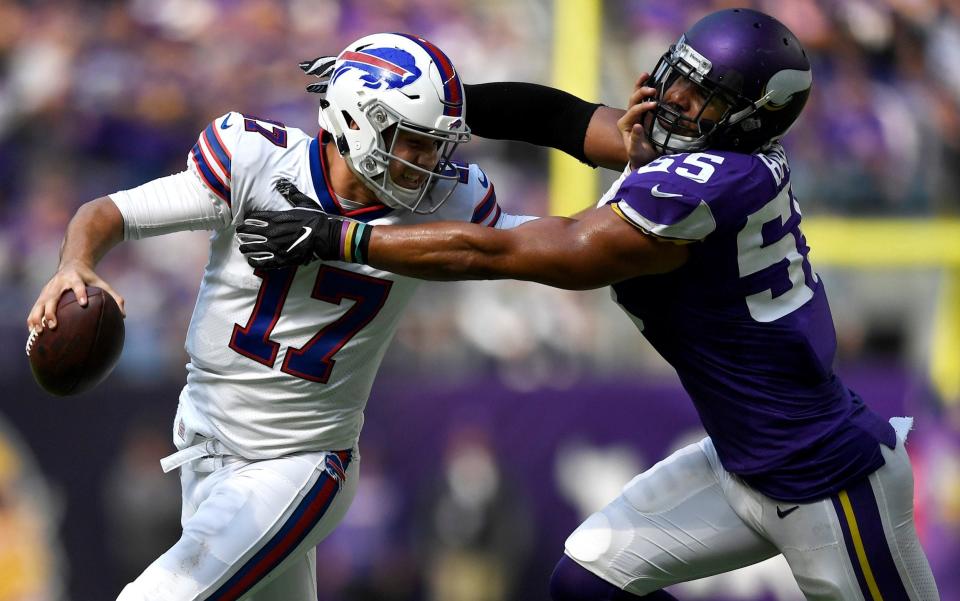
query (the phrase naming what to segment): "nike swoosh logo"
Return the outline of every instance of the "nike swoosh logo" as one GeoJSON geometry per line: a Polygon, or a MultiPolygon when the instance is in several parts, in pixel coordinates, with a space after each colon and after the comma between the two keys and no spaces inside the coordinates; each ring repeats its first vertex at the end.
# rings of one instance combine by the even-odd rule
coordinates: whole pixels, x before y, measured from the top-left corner
{"type": "Polygon", "coordinates": [[[786,517],[793,512],[799,509],[799,505],[790,508],[784,511],[777,505],[777,514],[780,519],[782,519],[786,517]]]}
{"type": "Polygon", "coordinates": [[[655,197],[663,198],[680,197],[683,195],[678,193],[661,192],[659,189],[659,183],[651,188],[651,195],[655,197]]]}
{"type": "Polygon", "coordinates": [[[228,114],[221,123],[220,128],[225,130],[226,129],[230,126],[228,122],[230,118],[233,115],[229,114],[228,114]]]}
{"type": "Polygon", "coordinates": [[[312,233],[312,228],[308,226],[303,226],[303,232],[300,237],[297,238],[285,252],[288,253],[293,249],[299,244],[308,238],[312,233]]]}

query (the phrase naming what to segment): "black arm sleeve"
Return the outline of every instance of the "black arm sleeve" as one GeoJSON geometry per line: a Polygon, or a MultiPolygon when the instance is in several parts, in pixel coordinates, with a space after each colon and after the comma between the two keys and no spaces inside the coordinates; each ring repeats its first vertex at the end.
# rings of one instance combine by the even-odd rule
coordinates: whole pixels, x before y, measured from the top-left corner
{"type": "Polygon", "coordinates": [[[536,84],[517,82],[495,82],[482,84],[465,85],[467,124],[476,136],[493,139],[515,140],[558,149],[593,167],[593,163],[586,158],[584,151],[584,142],[588,126],[593,114],[601,104],[590,103],[564,91],[536,84]]]}

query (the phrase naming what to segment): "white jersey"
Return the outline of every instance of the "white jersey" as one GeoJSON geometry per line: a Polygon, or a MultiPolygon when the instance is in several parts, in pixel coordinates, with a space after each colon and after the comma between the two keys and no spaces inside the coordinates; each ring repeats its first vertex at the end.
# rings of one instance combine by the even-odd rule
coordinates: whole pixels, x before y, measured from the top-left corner
{"type": "MultiPolygon", "coordinates": [[[[492,185],[478,165],[457,165],[461,181],[445,204],[433,215],[418,215],[377,204],[350,212],[343,209],[328,182],[323,135],[314,138],[297,129],[231,111],[208,126],[188,157],[188,169],[205,185],[219,216],[211,240],[211,250],[186,340],[190,363],[174,430],[177,446],[188,444],[194,432],[218,439],[232,452],[251,459],[270,458],[302,451],[351,449],[357,441],[373,380],[402,313],[420,281],[358,264],[318,261],[306,266],[276,270],[253,270],[239,251],[234,229],[249,210],[289,210],[290,205],[274,188],[280,178],[288,179],[330,214],[343,215],[372,224],[412,224],[430,221],[466,221],[494,227],[519,221],[501,212],[492,185]]],[[[125,217],[131,212],[128,191],[111,195],[125,217]]],[[[441,182],[434,193],[442,194],[449,183],[441,182]]]]}

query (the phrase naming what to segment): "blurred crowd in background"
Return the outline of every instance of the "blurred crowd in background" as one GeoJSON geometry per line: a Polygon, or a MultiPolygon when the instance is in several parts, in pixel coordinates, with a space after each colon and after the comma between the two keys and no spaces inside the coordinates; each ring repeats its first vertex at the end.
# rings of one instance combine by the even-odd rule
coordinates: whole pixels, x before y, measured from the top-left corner
{"type": "MultiPolygon", "coordinates": [[[[0,0],[0,276],[6,294],[0,295],[0,372],[7,390],[0,411],[34,423],[57,417],[25,417],[13,391],[33,389],[22,353],[26,313],[43,284],[53,274],[65,225],[80,203],[184,169],[187,153],[208,121],[230,110],[266,117],[313,132],[318,105],[297,62],[338,51],[351,40],[376,31],[406,31],[424,36],[445,50],[467,83],[506,80],[551,83],[552,0],[0,0]]],[[[806,215],[957,217],[960,205],[960,0],[870,0],[710,1],[605,0],[603,4],[602,91],[596,101],[622,107],[639,72],[650,69],[683,29],[707,11],[730,6],[752,6],[775,15],[798,35],[812,58],[815,84],[805,114],[786,141],[794,185],[806,215]]],[[[89,591],[108,591],[136,573],[177,535],[177,480],[162,477],[155,461],[169,450],[168,429],[186,358],[181,347],[207,252],[207,234],[192,233],[122,245],[99,270],[127,300],[127,342],[115,379],[127,391],[163,391],[168,399],[146,419],[116,416],[115,463],[99,466],[96,495],[84,501],[110,517],[118,546],[101,575],[77,574],[76,544],[68,541],[66,556],[11,542],[57,540],[56,518],[74,490],[53,478],[53,491],[35,493],[54,444],[9,433],[9,447],[0,445],[0,601],[95,600],[89,591]],[[2,574],[32,574],[20,590],[2,574]],[[17,528],[47,532],[27,539],[17,528]],[[28,457],[39,454],[41,470],[28,457]]],[[[517,591],[545,591],[546,574],[530,585],[522,557],[543,556],[550,564],[560,553],[561,531],[544,550],[520,473],[513,482],[501,474],[504,450],[491,443],[492,422],[451,435],[435,474],[410,474],[414,487],[397,478],[397,449],[365,432],[364,478],[352,513],[321,551],[321,600],[416,599],[496,601],[523,598],[517,591]]],[[[382,380],[444,391],[480,377],[511,393],[572,390],[601,378],[675,384],[671,371],[648,349],[605,290],[573,294],[526,283],[427,284],[414,302],[386,359],[382,380]]],[[[827,269],[823,274],[834,305],[844,365],[876,364],[903,372],[916,405],[903,408],[947,417],[919,448],[933,448],[926,481],[936,484],[925,520],[946,532],[947,550],[934,563],[957,562],[960,516],[957,410],[928,393],[923,374],[937,272],[863,274],[827,269]]],[[[477,139],[458,151],[459,158],[480,163],[496,185],[503,209],[520,214],[547,213],[547,153],[540,148],[477,139]]],[[[624,482],[638,466],[626,454],[613,457],[624,482]]],[[[389,401],[393,388],[382,386],[370,403],[389,401]]],[[[960,600],[960,584],[946,590],[943,599],[960,600]]],[[[81,417],[96,425],[96,405],[81,417]]]]}
{"type": "MultiPolygon", "coordinates": [[[[447,50],[466,82],[517,80],[550,83],[551,4],[547,2],[416,0],[140,0],[104,2],[57,1],[0,2],[0,274],[19,294],[1,299],[0,328],[21,330],[23,311],[52,271],[65,224],[80,203],[185,168],[187,152],[206,123],[229,110],[267,117],[313,132],[316,126],[317,99],[303,90],[308,80],[295,66],[299,59],[338,52],[347,42],[374,31],[415,31],[447,50]]],[[[804,116],[787,140],[795,188],[807,214],[943,216],[960,214],[960,64],[960,2],[927,0],[851,0],[846,2],[798,0],[789,3],[754,2],[791,26],[811,53],[815,76],[814,92],[804,116]]],[[[609,343],[624,328],[606,325],[594,309],[605,295],[566,295],[507,284],[490,286],[433,285],[400,339],[425,366],[444,360],[447,374],[486,358],[515,365],[518,356],[574,356],[576,362],[619,368],[632,331],[609,343]],[[561,299],[547,315],[515,308],[541,306],[542,296],[561,299]]],[[[137,324],[127,345],[124,368],[149,378],[181,373],[183,325],[188,317],[206,252],[205,234],[182,234],[178,242],[148,241],[122,248],[104,265],[104,273],[127,297],[137,324]]],[[[610,0],[604,3],[603,87],[599,101],[622,106],[639,71],[649,70],[676,36],[702,13],[732,3],[703,0],[673,3],[610,0]]],[[[478,139],[458,152],[462,158],[480,163],[496,183],[503,208],[525,215],[547,212],[545,150],[478,139]]]]}

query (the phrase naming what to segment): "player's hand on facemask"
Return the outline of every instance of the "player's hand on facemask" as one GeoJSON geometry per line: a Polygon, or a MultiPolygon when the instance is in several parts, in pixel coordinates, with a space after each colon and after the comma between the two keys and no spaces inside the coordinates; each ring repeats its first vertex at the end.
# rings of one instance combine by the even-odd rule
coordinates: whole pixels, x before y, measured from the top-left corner
{"type": "Polygon", "coordinates": [[[647,85],[648,73],[642,73],[636,83],[635,88],[629,99],[626,112],[617,122],[627,151],[631,167],[637,168],[658,157],[658,153],[648,139],[644,127],[646,119],[653,119],[653,114],[647,115],[657,106],[656,89],[647,85]]]}
{"type": "Polygon", "coordinates": [[[255,211],[247,214],[242,224],[237,227],[237,237],[240,249],[251,266],[271,269],[307,264],[317,259],[328,260],[341,260],[340,243],[343,231],[354,222],[338,217],[329,216],[321,210],[316,202],[301,192],[288,180],[281,179],[275,187],[293,207],[289,210],[275,211],[255,211]]]}
{"type": "Polygon", "coordinates": [[[305,88],[308,92],[320,94],[325,94],[337,59],[337,56],[321,56],[316,58],[302,61],[299,66],[306,74],[316,76],[319,81],[310,84],[305,88]]]}

